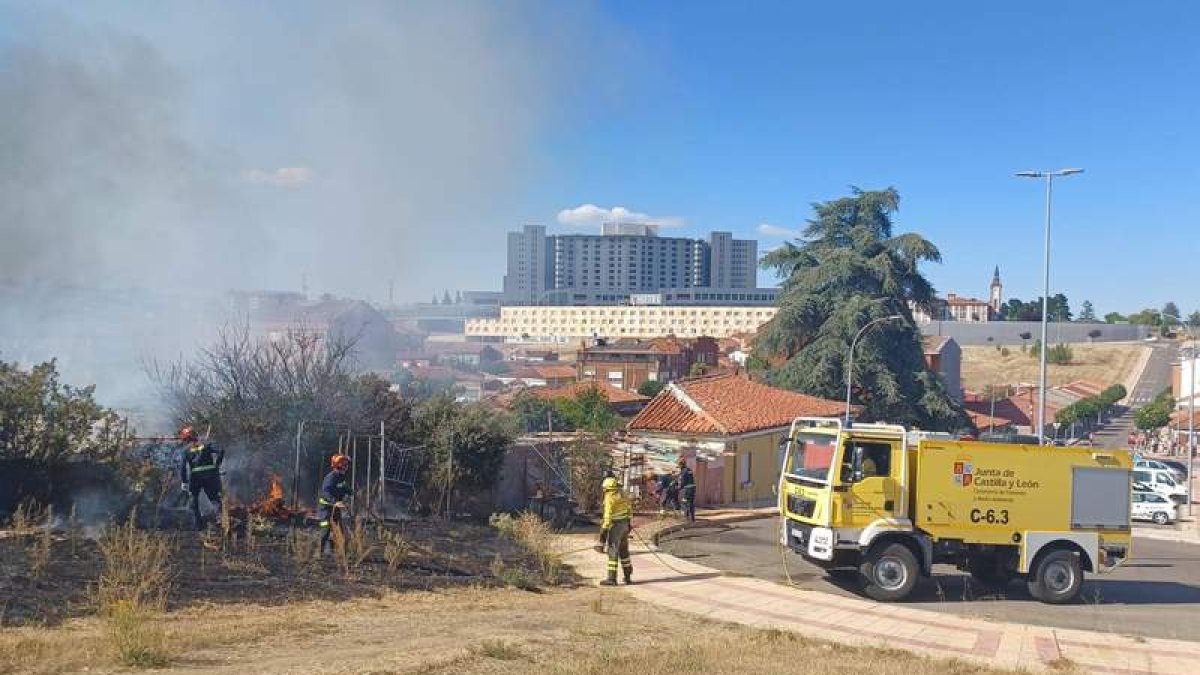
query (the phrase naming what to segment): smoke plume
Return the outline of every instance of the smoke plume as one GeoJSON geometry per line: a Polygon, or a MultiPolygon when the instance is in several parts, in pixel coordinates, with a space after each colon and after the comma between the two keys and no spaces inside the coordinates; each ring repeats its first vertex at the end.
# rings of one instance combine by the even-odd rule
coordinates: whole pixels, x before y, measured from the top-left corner
{"type": "Polygon", "coordinates": [[[0,6],[0,22],[16,30],[0,31],[0,260],[0,358],[28,360],[61,356],[66,377],[133,390],[143,386],[138,358],[188,353],[222,321],[220,292],[235,288],[299,290],[302,276],[314,291],[381,301],[394,281],[397,300],[422,299],[444,288],[495,288],[499,282],[503,233],[518,220],[514,198],[536,174],[541,145],[574,91],[590,86],[592,67],[577,44],[596,28],[589,12],[539,3],[408,3],[151,5],[133,8],[67,5],[64,12],[26,4],[0,6]]]}

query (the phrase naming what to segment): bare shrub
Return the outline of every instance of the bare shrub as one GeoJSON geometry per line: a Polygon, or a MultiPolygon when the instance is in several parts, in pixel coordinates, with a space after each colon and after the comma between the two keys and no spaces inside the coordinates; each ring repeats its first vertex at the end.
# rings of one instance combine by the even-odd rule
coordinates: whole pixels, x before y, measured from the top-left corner
{"type": "Polygon", "coordinates": [[[503,536],[512,540],[534,559],[538,573],[544,583],[557,583],[561,575],[562,557],[558,549],[556,534],[550,525],[533,513],[525,512],[515,519],[507,514],[493,514],[489,521],[503,536]]]}
{"type": "Polygon", "coordinates": [[[29,500],[19,503],[10,520],[10,527],[16,534],[28,534],[44,524],[48,524],[47,509],[41,507],[33,500],[29,500]]]}
{"type": "Polygon", "coordinates": [[[101,612],[105,613],[119,602],[126,601],[137,606],[160,609],[164,607],[172,579],[169,558],[174,544],[170,539],[156,532],[140,530],[135,525],[136,514],[131,514],[125,525],[109,525],[98,542],[105,565],[96,586],[96,601],[101,612]]]}
{"type": "Polygon", "coordinates": [[[580,511],[585,513],[594,511],[600,507],[603,495],[601,484],[605,471],[611,468],[612,460],[608,447],[601,442],[589,437],[582,437],[567,448],[568,477],[572,493],[580,511]]]}
{"type": "Polygon", "coordinates": [[[380,528],[379,536],[382,543],[387,572],[391,575],[395,575],[399,570],[412,547],[403,534],[380,528]]]}
{"type": "Polygon", "coordinates": [[[36,579],[41,579],[49,569],[52,553],[52,531],[49,525],[53,518],[52,508],[47,508],[46,513],[46,521],[34,538],[32,544],[28,549],[30,570],[30,575],[36,579]]]}

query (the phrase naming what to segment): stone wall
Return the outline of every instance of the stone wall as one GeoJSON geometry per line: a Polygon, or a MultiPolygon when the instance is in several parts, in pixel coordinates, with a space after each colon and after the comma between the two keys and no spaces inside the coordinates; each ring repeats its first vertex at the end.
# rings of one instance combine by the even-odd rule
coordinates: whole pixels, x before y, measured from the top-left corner
{"type": "MultiPolygon", "coordinates": [[[[1037,322],[999,322],[975,323],[944,321],[920,325],[922,333],[926,335],[943,335],[952,337],[961,345],[1022,345],[1021,333],[1028,332],[1032,336],[1027,343],[1031,344],[1040,337],[1041,324],[1037,322]]],[[[1140,341],[1149,335],[1149,327],[1121,324],[1053,323],[1048,325],[1048,340],[1049,344],[1065,343],[1140,341]],[[1093,339],[1087,335],[1093,330],[1099,330],[1101,335],[1093,339]]]]}

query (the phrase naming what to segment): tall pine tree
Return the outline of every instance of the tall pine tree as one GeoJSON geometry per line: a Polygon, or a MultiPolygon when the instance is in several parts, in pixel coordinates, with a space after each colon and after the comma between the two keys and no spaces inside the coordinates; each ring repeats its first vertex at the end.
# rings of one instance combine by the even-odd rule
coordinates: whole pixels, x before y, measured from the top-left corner
{"type": "Polygon", "coordinates": [[[859,340],[854,361],[854,400],[864,406],[863,419],[902,423],[924,429],[957,430],[971,426],[961,406],[949,396],[939,379],[925,367],[922,339],[909,310],[909,301],[928,308],[934,299],[934,288],[918,269],[920,262],[941,260],[937,247],[916,233],[893,234],[892,216],[898,208],[899,196],[896,190],[864,191],[854,188],[852,196],[813,205],[815,213],[797,243],[788,243],[764,256],[762,266],[776,271],[783,280],[777,315],[760,330],[757,342],[759,355],[775,365],[766,377],[775,385],[834,400],[844,398],[848,350],[855,333],[871,320],[898,314],[904,319],[875,326],[859,340]]]}

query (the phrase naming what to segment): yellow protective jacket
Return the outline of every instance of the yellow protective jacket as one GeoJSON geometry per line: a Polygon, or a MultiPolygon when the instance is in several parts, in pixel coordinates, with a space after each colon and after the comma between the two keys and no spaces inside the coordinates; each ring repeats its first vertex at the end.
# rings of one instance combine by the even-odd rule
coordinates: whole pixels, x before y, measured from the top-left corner
{"type": "Polygon", "coordinates": [[[614,521],[623,520],[630,520],[632,516],[632,508],[629,499],[619,491],[609,491],[604,494],[604,507],[603,514],[602,529],[606,530],[611,528],[614,521]]]}

